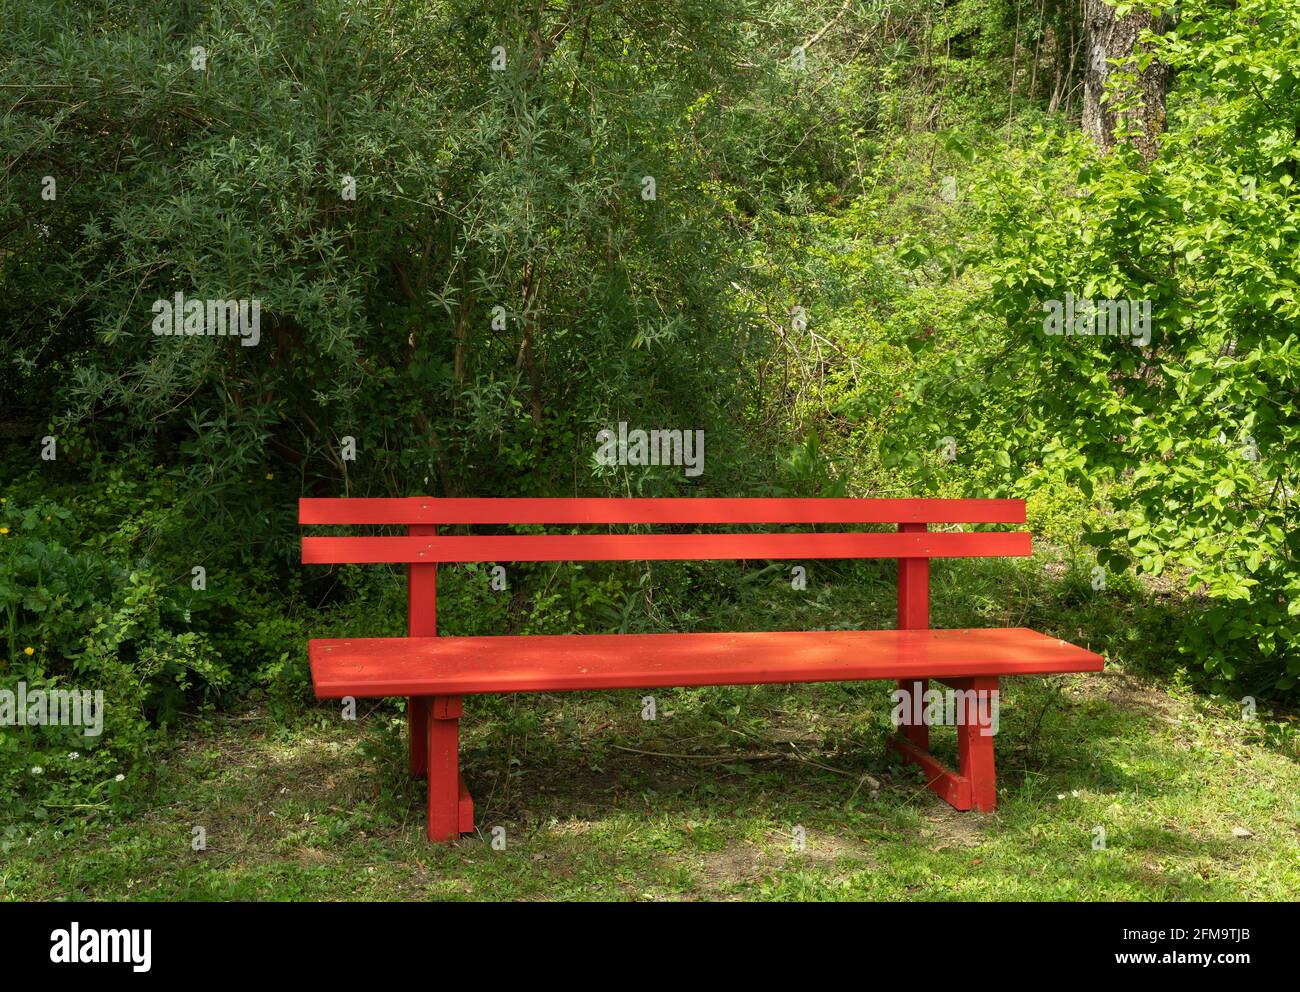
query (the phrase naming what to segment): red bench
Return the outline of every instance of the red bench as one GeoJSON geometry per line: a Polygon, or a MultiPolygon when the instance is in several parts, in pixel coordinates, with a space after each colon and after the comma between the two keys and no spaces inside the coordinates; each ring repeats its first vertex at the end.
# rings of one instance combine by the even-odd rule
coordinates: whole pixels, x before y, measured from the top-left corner
{"type": "MultiPolygon", "coordinates": [[[[1102,670],[1101,656],[1025,628],[929,630],[929,559],[937,557],[1029,556],[1029,533],[931,531],[928,525],[1025,522],[1022,500],[933,499],[497,498],[413,498],[301,499],[299,520],[304,525],[395,525],[407,528],[406,536],[304,537],[301,550],[304,564],[405,563],[408,567],[408,637],[310,640],[308,654],[317,698],[407,696],[410,770],[428,778],[428,837],[443,842],[473,829],[473,803],[458,770],[458,724],[464,694],[886,679],[925,691],[931,678],[964,692],[962,705],[986,706],[1001,676],[1102,670]],[[436,580],[438,563],[528,561],[896,558],[899,565],[897,630],[534,636],[436,637],[436,580]],[[897,532],[477,535],[439,535],[438,527],[469,525],[623,525],[876,524],[897,524],[897,532]]],[[[906,725],[893,746],[926,770],[930,789],[958,809],[992,810],[996,803],[992,736],[981,733],[973,718],[958,723],[959,771],[952,771],[928,753],[928,725],[906,725]]]]}

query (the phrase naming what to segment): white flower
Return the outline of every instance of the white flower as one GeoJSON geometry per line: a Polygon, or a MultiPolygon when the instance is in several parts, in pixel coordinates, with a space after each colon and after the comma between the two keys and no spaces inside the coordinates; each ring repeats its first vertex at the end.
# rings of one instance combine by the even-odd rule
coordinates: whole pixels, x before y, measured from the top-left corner
{"type": "Polygon", "coordinates": [[[40,766],[33,766],[31,769],[31,774],[39,776],[39,775],[43,774],[43,768],[40,766]]]}
{"type": "Polygon", "coordinates": [[[78,752],[73,751],[68,753],[68,758],[72,760],[77,760],[80,756],[78,752]]]}
{"type": "Polygon", "coordinates": [[[124,781],[126,776],[120,773],[115,776],[115,781],[120,782],[124,781]]]}

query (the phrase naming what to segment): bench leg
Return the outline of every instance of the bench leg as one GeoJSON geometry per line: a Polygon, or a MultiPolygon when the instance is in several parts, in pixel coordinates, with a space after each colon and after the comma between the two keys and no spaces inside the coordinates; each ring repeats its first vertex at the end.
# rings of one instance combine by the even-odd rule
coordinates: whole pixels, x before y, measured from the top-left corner
{"type": "Polygon", "coordinates": [[[429,839],[434,842],[453,842],[463,833],[473,831],[472,801],[459,773],[458,760],[459,717],[462,713],[461,699],[457,695],[426,699],[427,726],[426,730],[428,790],[427,827],[429,839]]]}
{"type": "MultiPolygon", "coordinates": [[[[923,751],[928,751],[929,743],[929,728],[924,719],[924,709],[922,709],[922,721],[918,723],[904,723],[900,729],[904,737],[916,747],[923,751]]],[[[929,679],[913,679],[909,680],[898,680],[897,685],[898,690],[908,693],[908,699],[919,696],[922,700],[929,687],[929,679]]]]}
{"type": "Polygon", "coordinates": [[[412,777],[425,778],[428,768],[428,707],[429,701],[427,697],[407,697],[407,716],[409,767],[412,777]]]}
{"type": "MultiPolygon", "coordinates": [[[[981,713],[987,715],[991,692],[997,692],[998,677],[973,677],[943,680],[951,687],[960,690],[973,690],[975,694],[962,697],[957,731],[960,772],[954,772],[935,757],[909,733],[893,739],[890,744],[905,758],[921,766],[926,773],[928,788],[958,810],[993,811],[996,807],[996,786],[994,762],[993,737],[980,726],[981,713]]],[[[928,727],[920,727],[923,732],[928,740],[928,727]]]]}
{"type": "Polygon", "coordinates": [[[998,692],[998,677],[977,677],[952,681],[953,687],[974,690],[975,694],[965,698],[965,718],[958,728],[958,744],[960,775],[971,783],[971,808],[981,811],[993,811],[996,806],[996,783],[994,759],[994,737],[982,723],[987,723],[990,706],[996,705],[989,696],[998,692]]]}

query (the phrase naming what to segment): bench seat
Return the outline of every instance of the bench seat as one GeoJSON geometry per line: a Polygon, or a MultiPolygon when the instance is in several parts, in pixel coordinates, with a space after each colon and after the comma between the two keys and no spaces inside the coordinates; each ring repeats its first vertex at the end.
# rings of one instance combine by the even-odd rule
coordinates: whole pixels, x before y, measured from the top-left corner
{"type": "Polygon", "coordinates": [[[1026,628],[776,632],[369,638],[311,640],[308,648],[316,697],[450,696],[499,692],[658,688],[680,686],[975,677],[1102,671],[1103,659],[1095,653],[1026,628]]]}

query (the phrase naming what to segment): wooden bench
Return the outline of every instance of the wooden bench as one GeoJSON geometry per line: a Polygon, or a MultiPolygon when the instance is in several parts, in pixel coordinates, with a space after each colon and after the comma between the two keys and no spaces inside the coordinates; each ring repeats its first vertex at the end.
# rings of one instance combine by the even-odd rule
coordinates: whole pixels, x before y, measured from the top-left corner
{"type": "MultiPolygon", "coordinates": [[[[926,691],[931,678],[959,690],[970,706],[987,706],[1001,676],[1102,670],[1101,656],[1025,628],[933,630],[929,628],[929,559],[939,557],[1028,556],[1032,545],[1028,532],[932,531],[930,525],[1025,522],[1023,500],[934,499],[498,498],[414,498],[301,499],[301,525],[395,525],[406,529],[405,536],[304,537],[301,549],[304,564],[403,563],[408,566],[408,637],[312,640],[308,645],[313,682],[317,698],[407,696],[410,772],[428,779],[428,837],[445,842],[473,829],[473,804],[458,769],[458,726],[464,694],[887,679],[910,691],[926,691]],[[438,563],[543,561],[835,559],[891,557],[898,560],[897,630],[436,637],[436,584],[438,563]],[[724,525],[897,524],[896,532],[607,533],[439,535],[439,526],[534,525],[724,525]]],[[[958,809],[994,810],[996,802],[992,735],[980,732],[973,710],[958,726],[959,771],[953,771],[929,754],[928,725],[905,725],[893,746],[926,771],[930,789],[958,809]]]]}

